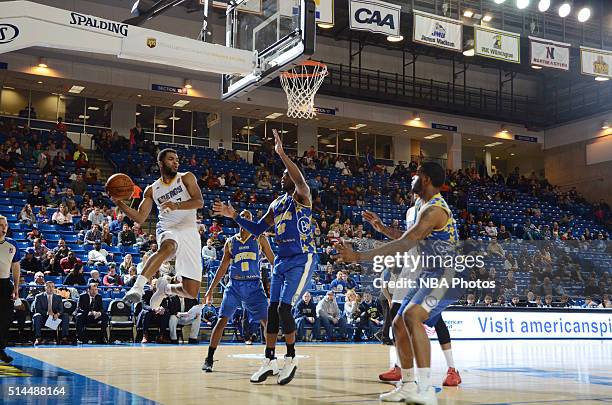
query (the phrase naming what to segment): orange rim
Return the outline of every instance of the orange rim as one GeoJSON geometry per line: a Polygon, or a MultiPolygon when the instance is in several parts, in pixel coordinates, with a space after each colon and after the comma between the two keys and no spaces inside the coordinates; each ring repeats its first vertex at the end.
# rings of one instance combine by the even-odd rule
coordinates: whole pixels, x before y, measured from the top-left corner
{"type": "MultiPolygon", "coordinates": [[[[281,73],[281,77],[282,76],[289,79],[314,77],[327,76],[329,72],[325,71],[321,71],[316,73],[294,73],[289,71],[281,73]]],[[[324,68],[328,67],[323,63],[319,62],[310,60],[308,60],[297,66],[307,66],[324,68]]]]}

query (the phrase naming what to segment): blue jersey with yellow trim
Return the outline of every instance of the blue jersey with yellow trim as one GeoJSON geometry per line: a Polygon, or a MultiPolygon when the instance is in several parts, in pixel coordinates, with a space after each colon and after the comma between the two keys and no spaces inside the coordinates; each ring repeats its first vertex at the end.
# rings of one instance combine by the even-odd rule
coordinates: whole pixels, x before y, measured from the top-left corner
{"type": "Polygon", "coordinates": [[[316,253],[316,248],[314,240],[314,231],[312,223],[312,211],[310,206],[303,205],[298,202],[289,194],[285,194],[274,201],[271,205],[274,213],[275,241],[278,247],[278,251],[277,255],[280,257],[288,257],[300,254],[316,253]]]}
{"type": "Polygon", "coordinates": [[[230,244],[229,248],[232,258],[229,270],[229,274],[230,278],[239,280],[242,279],[260,279],[260,273],[259,263],[260,255],[260,248],[257,239],[250,235],[244,241],[240,238],[240,234],[236,234],[229,239],[227,243],[230,244]]]}
{"type": "MultiPolygon", "coordinates": [[[[455,246],[459,239],[456,222],[453,216],[450,208],[440,193],[436,193],[430,200],[425,202],[421,199],[417,200],[415,204],[417,215],[429,207],[434,206],[438,207],[444,210],[448,215],[446,224],[441,228],[432,230],[431,234],[424,239],[420,244],[422,255],[438,256],[442,256],[454,255],[455,246]]],[[[434,267],[439,266],[427,266],[429,271],[434,267]]]]}

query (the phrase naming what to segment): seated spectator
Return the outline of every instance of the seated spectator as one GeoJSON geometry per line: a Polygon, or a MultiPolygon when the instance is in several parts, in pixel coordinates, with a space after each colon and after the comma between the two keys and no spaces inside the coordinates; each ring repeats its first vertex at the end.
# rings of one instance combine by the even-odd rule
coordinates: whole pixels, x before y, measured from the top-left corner
{"type": "Polygon", "coordinates": [[[25,189],[25,184],[22,176],[18,174],[18,173],[14,168],[4,182],[4,188],[6,191],[10,191],[23,192],[25,189]]]}
{"type": "Polygon", "coordinates": [[[106,221],[106,217],[100,208],[100,207],[96,206],[93,211],[91,211],[88,217],[88,220],[92,222],[92,224],[100,226],[106,221]]]}
{"type": "Polygon", "coordinates": [[[38,273],[42,275],[42,265],[40,260],[35,257],[35,250],[33,247],[29,247],[25,250],[25,254],[20,261],[21,273],[23,275],[33,275],[38,273]]]}
{"type": "Polygon", "coordinates": [[[146,291],[142,298],[142,310],[138,316],[137,325],[138,327],[142,328],[143,336],[141,343],[148,343],[150,339],[149,330],[152,326],[158,326],[162,332],[162,336],[159,336],[158,343],[169,343],[169,339],[163,335],[169,327],[169,321],[170,315],[168,310],[170,297],[164,298],[160,307],[156,308],[152,308],[150,305],[150,301],[153,294],[156,290],[157,279],[152,279],[151,284],[152,288],[146,291]]]}
{"type": "Polygon", "coordinates": [[[217,253],[215,248],[213,244],[213,239],[208,238],[210,239],[207,239],[206,245],[202,248],[201,253],[204,263],[205,266],[209,266],[210,262],[217,259],[217,253]]]}
{"type": "Polygon", "coordinates": [[[330,287],[333,291],[338,292],[343,292],[347,290],[347,283],[345,277],[344,279],[344,274],[342,271],[338,271],[336,275],[336,279],[331,282],[331,286],[330,287]]]}
{"type": "Polygon", "coordinates": [[[134,285],[137,278],[137,271],[136,266],[132,265],[129,269],[127,273],[128,274],[123,275],[123,283],[126,287],[130,288],[134,285]]]}
{"type": "Polygon", "coordinates": [[[588,280],[587,285],[584,289],[583,294],[585,296],[599,296],[603,293],[602,292],[599,287],[598,285],[597,287],[596,280],[592,278],[588,280]]]}
{"type": "Polygon", "coordinates": [[[487,294],[482,302],[477,305],[477,306],[484,307],[493,307],[493,300],[491,295],[487,294]]]}
{"type": "Polygon", "coordinates": [[[214,306],[210,305],[205,305],[202,310],[203,317],[202,318],[202,322],[205,326],[209,327],[213,327],[217,322],[218,319],[217,312],[214,306]]]}
{"type": "Polygon", "coordinates": [[[100,336],[98,339],[98,343],[103,344],[107,342],[106,331],[108,324],[108,316],[104,310],[102,298],[98,293],[98,284],[89,284],[86,292],[80,295],[78,303],[76,318],[77,337],[80,342],[85,342],[86,340],[85,332],[87,327],[93,325],[100,325],[100,336]]]}
{"type": "Polygon", "coordinates": [[[121,276],[116,272],[116,267],[115,263],[110,263],[108,267],[108,273],[104,276],[103,281],[103,285],[106,286],[119,286],[123,285],[123,280],[121,276]]]}
{"type": "Polygon", "coordinates": [[[325,298],[321,299],[317,305],[317,314],[321,322],[321,326],[325,328],[327,341],[333,341],[335,340],[333,332],[336,326],[338,329],[339,335],[342,340],[346,340],[346,320],[342,317],[333,291],[328,291],[325,298]]]}
{"type": "Polygon", "coordinates": [[[464,306],[475,306],[476,304],[475,295],[473,294],[468,294],[464,306]]]}
{"type": "Polygon", "coordinates": [[[106,221],[102,226],[102,231],[101,240],[100,238],[101,243],[107,246],[112,246],[113,244],[113,235],[110,231],[109,225],[106,221]]]}
{"type": "Polygon", "coordinates": [[[359,307],[360,316],[355,333],[354,340],[357,341],[361,340],[364,331],[367,339],[369,340],[373,339],[374,333],[383,326],[382,309],[378,300],[373,300],[372,294],[368,291],[363,294],[363,299],[359,307]]]}
{"type": "Polygon", "coordinates": [[[209,228],[208,231],[210,233],[215,233],[220,234],[224,232],[219,224],[217,219],[213,219],[212,224],[209,228]]]}
{"type": "Polygon", "coordinates": [[[36,223],[36,219],[35,215],[32,210],[32,208],[30,204],[26,204],[22,209],[18,217],[20,223],[24,224],[28,226],[31,226],[36,223]]]}
{"type": "Polygon", "coordinates": [[[609,309],[612,308],[612,303],[608,294],[604,294],[602,298],[602,302],[599,304],[598,308],[605,308],[609,309]]]}
{"type": "Polygon", "coordinates": [[[49,188],[48,192],[45,198],[45,206],[53,208],[58,207],[61,202],[61,197],[57,194],[57,190],[55,188],[51,187],[52,188],[49,188]]]}
{"type": "Polygon", "coordinates": [[[109,252],[102,248],[100,241],[95,241],[93,249],[89,251],[88,256],[88,264],[93,265],[104,265],[108,264],[107,257],[112,256],[109,252]]]}
{"type": "Polygon", "coordinates": [[[537,307],[536,298],[535,294],[531,291],[529,291],[527,295],[527,299],[526,306],[529,307],[537,307]]]}
{"type": "Polygon", "coordinates": [[[59,259],[56,259],[56,255],[54,255],[53,251],[49,250],[41,261],[42,272],[46,275],[52,276],[56,276],[63,275],[63,273],[59,264],[59,259]]]}
{"type": "Polygon", "coordinates": [[[27,202],[31,207],[41,207],[46,205],[46,202],[43,195],[41,193],[39,185],[35,185],[32,190],[32,191],[28,197],[27,202]]]}
{"type": "Polygon", "coordinates": [[[82,262],[80,258],[76,257],[76,255],[74,252],[70,251],[67,257],[62,258],[60,261],[60,266],[62,270],[64,273],[68,273],[72,271],[77,263],[81,264],[82,266],[82,262]]]}
{"type": "Polygon", "coordinates": [[[586,296],[584,300],[584,302],[581,307],[584,308],[588,309],[593,308],[597,308],[598,304],[598,303],[593,300],[592,299],[590,296],[586,296]]]}
{"type": "Polygon", "coordinates": [[[539,293],[543,296],[551,295],[552,297],[553,291],[553,285],[549,277],[544,277],[543,281],[539,288],[539,293]]]}
{"type": "Polygon", "coordinates": [[[347,290],[345,297],[345,301],[343,313],[343,317],[347,320],[347,323],[351,324],[355,324],[359,322],[360,309],[359,308],[359,298],[354,290],[347,290]]]}
{"type": "Polygon", "coordinates": [[[543,308],[551,308],[553,307],[552,302],[553,304],[553,299],[552,295],[546,295],[545,298],[545,302],[540,306],[543,308]]]}
{"type": "Polygon", "coordinates": [[[69,227],[73,225],[72,218],[72,214],[69,212],[67,207],[63,203],[59,205],[59,209],[53,214],[52,219],[52,223],[64,227],[69,227]]]}
{"type": "Polygon", "coordinates": [[[99,286],[103,285],[103,280],[100,276],[100,272],[97,270],[91,270],[90,275],[92,276],[88,279],[87,284],[88,285],[94,283],[98,285],[99,286]]]}
{"type": "Polygon", "coordinates": [[[136,244],[136,236],[134,232],[132,231],[127,223],[124,223],[121,231],[118,236],[118,246],[132,246],[136,244]]]}
{"type": "Polygon", "coordinates": [[[87,184],[84,180],[82,174],[77,174],[76,178],[70,185],[70,187],[73,191],[75,195],[82,196],[87,192],[88,185],[87,184]]]}
{"type": "Polygon", "coordinates": [[[123,259],[119,266],[119,274],[123,275],[127,275],[129,271],[130,268],[134,265],[133,260],[133,256],[130,254],[126,254],[123,259]]]}
{"type": "Polygon", "coordinates": [[[101,173],[100,169],[96,167],[95,163],[91,162],[93,163],[89,163],[89,167],[87,169],[85,173],[85,179],[84,179],[86,183],[92,185],[96,183],[100,177],[101,173]]]}
{"type": "Polygon", "coordinates": [[[257,182],[257,188],[261,190],[270,190],[272,189],[272,185],[270,182],[269,178],[266,176],[257,182]]]}
{"type": "Polygon", "coordinates": [[[46,256],[46,252],[49,251],[49,250],[40,238],[36,238],[33,240],[34,256],[40,260],[44,257],[46,256]]]}
{"type": "Polygon", "coordinates": [[[95,245],[96,243],[101,241],[102,235],[99,225],[95,224],[91,225],[91,229],[86,232],[84,238],[84,243],[86,244],[95,245]]]}
{"type": "Polygon", "coordinates": [[[496,237],[492,237],[490,243],[488,244],[487,251],[488,254],[499,258],[504,258],[505,254],[505,251],[497,241],[496,237]]]}
{"type": "Polygon", "coordinates": [[[510,233],[506,230],[506,226],[503,224],[501,224],[497,235],[497,239],[503,241],[509,240],[512,238],[511,237],[510,233]]]}
{"type": "Polygon", "coordinates": [[[52,281],[45,282],[45,291],[36,295],[33,305],[32,318],[32,323],[35,340],[34,345],[38,345],[42,343],[41,339],[42,335],[41,331],[47,320],[50,316],[54,320],[61,319],[61,342],[65,344],[69,343],[68,337],[69,327],[69,315],[63,312],[62,297],[54,292],[55,286],[52,281]]]}
{"type": "Polygon", "coordinates": [[[513,270],[511,271],[515,271],[518,269],[518,265],[516,260],[512,254],[513,253],[507,252],[505,260],[503,266],[504,270],[508,271],[513,270]]]}
{"type": "Polygon", "coordinates": [[[176,295],[169,297],[169,326],[170,342],[178,345],[177,330],[177,325],[190,325],[190,329],[189,344],[198,344],[198,339],[200,330],[201,316],[201,311],[202,307],[198,304],[198,300],[181,297],[176,295]]]}
{"type": "Polygon", "coordinates": [[[39,209],[39,211],[36,215],[36,223],[41,224],[47,224],[51,222],[51,220],[47,212],[47,208],[48,207],[44,206],[39,209]]]}
{"type": "Polygon", "coordinates": [[[296,323],[297,332],[296,337],[298,341],[318,341],[320,338],[320,322],[317,313],[316,306],[312,300],[311,295],[307,290],[303,295],[302,300],[300,300],[294,308],[294,316],[296,323]],[[312,334],[309,339],[306,340],[305,331],[306,326],[312,326],[312,334]]]}
{"type": "Polygon", "coordinates": [[[73,268],[63,281],[63,285],[68,285],[72,286],[75,285],[82,286],[87,285],[84,275],[83,265],[80,262],[75,264],[73,268]]]}
{"type": "Polygon", "coordinates": [[[27,292],[27,297],[33,297],[40,292],[44,291],[45,287],[45,282],[46,282],[44,274],[41,272],[37,272],[34,276],[34,280],[28,283],[27,292]]]}

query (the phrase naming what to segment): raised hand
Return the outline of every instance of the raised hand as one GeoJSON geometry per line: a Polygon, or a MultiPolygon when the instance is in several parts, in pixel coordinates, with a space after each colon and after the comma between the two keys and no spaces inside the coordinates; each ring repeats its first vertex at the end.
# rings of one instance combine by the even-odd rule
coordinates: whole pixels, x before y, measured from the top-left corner
{"type": "Polygon", "coordinates": [[[273,134],[275,139],[275,152],[280,155],[286,154],[285,153],[283,147],[282,142],[277,130],[276,129],[272,129],[273,134]]]}
{"type": "Polygon", "coordinates": [[[362,213],[362,218],[370,224],[376,230],[380,232],[382,228],[383,230],[384,225],[381,219],[376,213],[366,210],[362,213]]]}
{"type": "Polygon", "coordinates": [[[354,263],[358,261],[358,253],[354,252],[351,246],[346,245],[343,240],[335,244],[334,247],[338,254],[331,256],[335,259],[339,259],[345,263],[354,263]]]}
{"type": "Polygon", "coordinates": [[[228,202],[227,204],[224,203],[219,201],[215,201],[213,204],[213,214],[217,216],[223,216],[229,218],[234,218],[236,214],[236,212],[232,205],[228,202]]]}

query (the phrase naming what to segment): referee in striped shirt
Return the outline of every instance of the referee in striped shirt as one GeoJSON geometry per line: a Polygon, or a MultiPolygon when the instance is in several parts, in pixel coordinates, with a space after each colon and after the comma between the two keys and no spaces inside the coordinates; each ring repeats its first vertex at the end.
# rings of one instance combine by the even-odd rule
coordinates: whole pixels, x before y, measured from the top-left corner
{"type": "Polygon", "coordinates": [[[21,254],[18,249],[16,242],[11,239],[5,237],[8,230],[8,222],[6,217],[0,215],[0,360],[6,363],[12,362],[13,358],[6,353],[5,349],[8,339],[9,328],[12,320],[13,306],[13,302],[18,296],[20,272],[20,264],[21,254]],[[13,281],[11,283],[11,272],[13,281]]]}

